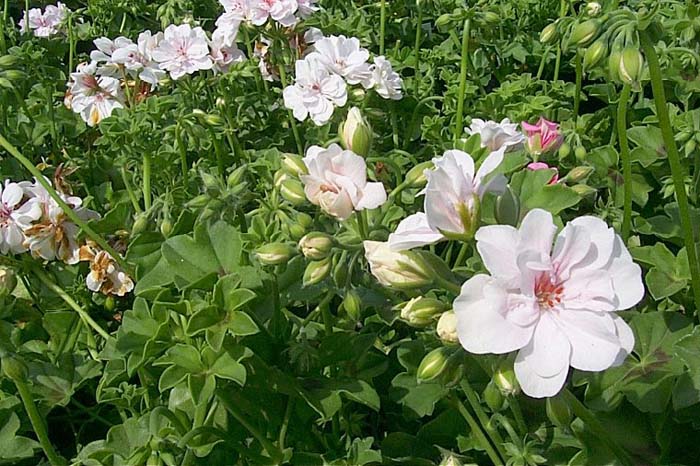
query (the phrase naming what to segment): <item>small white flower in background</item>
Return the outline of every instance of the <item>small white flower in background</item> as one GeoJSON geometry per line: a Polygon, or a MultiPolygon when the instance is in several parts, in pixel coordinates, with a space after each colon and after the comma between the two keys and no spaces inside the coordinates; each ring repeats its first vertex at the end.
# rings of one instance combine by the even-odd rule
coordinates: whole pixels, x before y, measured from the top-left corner
{"type": "Polygon", "coordinates": [[[506,187],[506,178],[502,175],[496,175],[487,181],[487,177],[501,164],[504,156],[504,148],[490,153],[484,160],[478,170],[475,171],[474,162],[471,156],[463,151],[455,150],[446,151],[442,157],[433,160],[434,169],[424,171],[428,181],[425,191],[424,211],[411,215],[403,220],[389,237],[389,243],[394,250],[403,250],[435,243],[448,238],[469,239],[478,224],[479,206],[480,201],[487,192],[501,193],[506,187]]]}
{"type": "Polygon", "coordinates": [[[25,33],[29,31],[33,31],[34,36],[47,38],[62,32],[62,26],[71,11],[62,3],[58,1],[57,5],[48,5],[42,14],[41,9],[35,8],[28,10],[28,13],[22,12],[22,19],[19,20],[20,32],[25,33]],[[25,24],[25,16],[28,16],[29,24],[25,24]]]}
{"type": "Polygon", "coordinates": [[[217,27],[221,27],[226,24],[232,24],[235,22],[244,22],[252,23],[254,19],[254,6],[260,0],[219,0],[220,4],[224,7],[225,13],[219,17],[216,23],[217,27]]]}
{"type": "Polygon", "coordinates": [[[100,292],[106,295],[112,295],[123,296],[133,290],[134,286],[133,280],[125,273],[110,254],[101,250],[93,243],[89,241],[79,249],[79,261],[86,261],[90,262],[90,271],[86,278],[86,284],[89,289],[94,292],[100,292]]]}
{"type": "Polygon", "coordinates": [[[316,125],[321,126],[329,121],[336,106],[343,107],[347,101],[347,91],[346,84],[342,77],[329,71],[316,60],[296,60],[295,69],[296,73],[295,84],[285,88],[283,92],[285,106],[292,110],[295,118],[302,121],[309,117],[313,120],[316,125]]]}
{"type": "Polygon", "coordinates": [[[228,44],[232,44],[236,41],[242,20],[239,16],[233,13],[225,13],[217,19],[215,24],[217,28],[224,37],[224,41],[228,44]]]}
{"type": "Polygon", "coordinates": [[[491,151],[495,151],[503,147],[508,151],[516,148],[524,142],[525,137],[519,129],[517,123],[511,123],[508,118],[503,119],[500,123],[491,120],[485,121],[481,119],[473,118],[470,127],[464,129],[468,135],[479,134],[481,139],[481,146],[487,148],[491,151]]]}
{"type": "Polygon", "coordinates": [[[318,0],[297,0],[298,6],[298,12],[299,16],[303,19],[307,19],[309,17],[321,8],[316,4],[318,0]]]}
{"type": "Polygon", "coordinates": [[[297,0],[260,0],[252,2],[252,23],[259,26],[265,24],[269,17],[283,26],[288,27],[294,25],[297,20],[295,14],[298,8],[297,0]]]}
{"type": "Polygon", "coordinates": [[[630,328],[615,312],[631,308],[641,300],[644,294],[640,267],[634,263],[621,238],[603,220],[589,216],[580,217],[568,223],[559,234],[550,213],[535,208],[525,216],[519,229],[503,225],[485,226],[476,233],[477,248],[490,275],[477,274],[462,285],[461,295],[454,302],[460,342],[467,351],[478,354],[492,353],[501,354],[518,351],[514,367],[516,376],[524,392],[533,397],[546,397],[556,395],[564,385],[570,367],[586,371],[600,371],[622,363],[634,347],[634,336],[630,328]]]}
{"type": "Polygon", "coordinates": [[[238,63],[244,61],[246,57],[243,52],[239,50],[235,42],[227,42],[227,33],[219,28],[213,32],[211,41],[209,45],[211,50],[210,55],[214,63],[214,72],[226,72],[233,63],[238,63]]]}
{"type": "Polygon", "coordinates": [[[160,64],[160,68],[169,72],[173,80],[177,80],[187,74],[192,74],[197,71],[212,69],[213,63],[210,56],[207,36],[201,27],[193,28],[188,24],[177,25],[171,25],[166,28],[163,39],[153,53],[153,59],[160,64]]]}
{"type": "MultiPolygon", "coordinates": [[[[33,256],[47,260],[60,260],[68,264],[76,264],[79,260],[79,247],[77,240],[79,229],[65,214],[58,204],[37,181],[35,184],[25,189],[25,193],[31,197],[26,203],[37,204],[41,209],[42,216],[22,230],[26,238],[24,244],[29,250],[33,256]]],[[[96,212],[81,207],[83,201],[78,197],[61,195],[62,199],[71,207],[79,217],[85,220],[100,218],[96,212]]]]}
{"type": "Polygon", "coordinates": [[[98,48],[90,53],[90,60],[100,65],[95,74],[117,78],[122,78],[122,70],[120,64],[113,62],[112,57],[115,52],[120,49],[129,47],[134,44],[132,40],[122,36],[112,40],[106,37],[96,39],[92,42],[98,48]]]}
{"type": "Polygon", "coordinates": [[[390,62],[383,56],[378,56],[374,58],[374,64],[370,66],[371,76],[367,81],[363,82],[365,88],[372,88],[382,97],[386,99],[399,100],[402,98],[402,88],[403,82],[400,76],[394,71],[390,62]]]}
{"type": "Polygon", "coordinates": [[[326,149],[318,146],[313,146],[309,148],[303,160],[307,167],[309,173],[300,177],[305,186],[305,193],[310,202],[321,207],[324,212],[340,220],[345,220],[355,211],[377,208],[385,202],[387,198],[385,188],[381,182],[367,182],[367,167],[364,159],[351,151],[342,149],[339,145],[333,144],[326,149]]]}
{"type": "Polygon", "coordinates": [[[111,56],[111,62],[116,64],[123,65],[128,71],[137,73],[139,79],[150,84],[153,88],[157,87],[160,80],[164,78],[166,73],[158,67],[158,63],[153,60],[152,53],[158,46],[163,37],[162,33],[153,34],[148,30],[140,33],[136,44],[132,43],[115,49],[111,56]]]}
{"type": "Polygon", "coordinates": [[[0,186],[0,253],[5,254],[9,253],[17,254],[28,250],[24,244],[25,238],[22,230],[32,222],[37,220],[42,214],[41,208],[37,204],[22,202],[26,200],[25,187],[31,184],[26,182],[14,183],[9,180],[5,180],[4,186],[0,186]]]}
{"type": "Polygon", "coordinates": [[[347,38],[341,35],[319,38],[314,44],[314,51],[307,56],[307,59],[315,59],[324,66],[331,72],[344,77],[349,84],[356,84],[368,81],[372,74],[370,70],[370,65],[366,62],[369,58],[369,52],[360,46],[359,38],[347,38]]]}
{"type": "Polygon", "coordinates": [[[413,289],[417,287],[425,286],[433,282],[432,270],[419,255],[414,252],[408,251],[397,252],[392,250],[386,242],[371,241],[367,240],[362,242],[365,250],[365,256],[370,266],[371,272],[378,282],[384,286],[400,289],[413,289]]]}
{"type": "Polygon", "coordinates": [[[68,84],[69,88],[66,100],[70,107],[75,113],[79,113],[84,121],[90,126],[95,126],[103,119],[111,115],[112,111],[117,108],[123,108],[122,99],[123,97],[119,80],[108,76],[96,76],[97,63],[93,62],[89,64],[84,63],[79,65],[76,72],[71,74],[71,80],[68,84]]]}

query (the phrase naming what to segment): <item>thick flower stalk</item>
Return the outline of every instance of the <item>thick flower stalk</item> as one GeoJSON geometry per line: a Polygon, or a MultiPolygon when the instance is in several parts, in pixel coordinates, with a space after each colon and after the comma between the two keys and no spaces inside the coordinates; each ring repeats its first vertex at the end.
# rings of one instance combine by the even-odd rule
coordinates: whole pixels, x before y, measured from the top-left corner
{"type": "Polygon", "coordinates": [[[458,321],[458,340],[467,351],[478,354],[518,352],[515,362],[515,373],[524,393],[534,397],[548,397],[557,394],[564,385],[570,367],[587,371],[600,371],[622,363],[634,347],[634,336],[630,328],[615,312],[631,308],[641,300],[644,294],[640,267],[635,264],[620,237],[600,219],[589,216],[580,217],[568,223],[559,235],[550,213],[535,208],[523,220],[519,229],[502,225],[482,227],[476,234],[477,248],[490,275],[478,274],[465,282],[454,306],[458,321]]]}

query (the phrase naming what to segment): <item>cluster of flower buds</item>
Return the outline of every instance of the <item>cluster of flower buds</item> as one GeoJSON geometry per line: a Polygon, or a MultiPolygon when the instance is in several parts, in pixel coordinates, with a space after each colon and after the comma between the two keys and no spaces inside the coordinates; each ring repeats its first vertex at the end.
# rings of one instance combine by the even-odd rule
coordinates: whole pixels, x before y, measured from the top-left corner
{"type": "MultiPolygon", "coordinates": [[[[109,254],[100,250],[92,243],[81,244],[78,237],[79,227],[71,221],[59,204],[38,181],[33,183],[25,181],[17,183],[6,180],[0,191],[0,254],[17,254],[28,252],[34,257],[48,261],[59,260],[68,264],[75,264],[81,261],[90,261],[91,272],[86,281],[89,289],[93,291],[122,296],[132,290],[134,285],[132,281],[109,254]]],[[[87,220],[99,218],[98,214],[82,206],[82,199],[75,196],[58,193],[60,197],[74,212],[80,219],[87,220]]]]}
{"type": "Polygon", "coordinates": [[[286,87],[283,92],[285,106],[292,110],[294,117],[302,122],[309,117],[316,125],[321,126],[329,121],[336,107],[344,107],[348,98],[347,85],[361,85],[365,89],[374,89],[382,98],[396,100],[402,99],[402,79],[393,69],[391,63],[383,56],[376,56],[372,65],[368,61],[370,56],[369,51],[361,47],[359,39],[342,36],[321,37],[308,49],[304,58],[295,62],[295,84],[286,87]]]}
{"type": "Polygon", "coordinates": [[[64,32],[65,23],[70,11],[63,3],[59,2],[55,5],[47,5],[44,11],[39,8],[33,8],[23,12],[22,17],[19,22],[20,32],[25,33],[32,32],[34,36],[39,37],[47,38],[64,32]]]}

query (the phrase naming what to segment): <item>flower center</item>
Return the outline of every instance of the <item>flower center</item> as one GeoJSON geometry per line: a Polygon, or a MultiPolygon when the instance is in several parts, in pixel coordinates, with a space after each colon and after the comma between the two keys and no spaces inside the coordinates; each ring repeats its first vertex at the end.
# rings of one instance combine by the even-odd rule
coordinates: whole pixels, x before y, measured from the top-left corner
{"type": "Polygon", "coordinates": [[[339,192],[337,188],[334,186],[327,184],[322,184],[319,189],[320,189],[320,191],[325,193],[327,192],[331,192],[336,194],[339,192]]]}
{"type": "Polygon", "coordinates": [[[535,281],[535,294],[540,310],[550,310],[562,302],[563,285],[559,283],[548,272],[542,272],[535,281]]]}

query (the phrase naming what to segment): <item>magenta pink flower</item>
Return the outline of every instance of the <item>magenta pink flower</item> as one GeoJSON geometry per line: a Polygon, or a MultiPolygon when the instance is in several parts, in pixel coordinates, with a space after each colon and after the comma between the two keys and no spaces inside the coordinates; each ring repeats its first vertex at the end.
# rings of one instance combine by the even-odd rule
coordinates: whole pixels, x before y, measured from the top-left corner
{"type": "Polygon", "coordinates": [[[556,167],[551,167],[547,164],[543,162],[533,162],[529,164],[528,163],[527,168],[534,171],[541,170],[554,170],[554,173],[552,177],[547,184],[555,184],[559,181],[558,170],[556,167]]]}
{"type": "Polygon", "coordinates": [[[526,136],[526,145],[529,152],[533,155],[539,155],[557,150],[561,145],[563,141],[563,136],[559,130],[559,124],[554,122],[549,121],[541,116],[537,123],[534,125],[524,121],[521,125],[526,136]]]}

